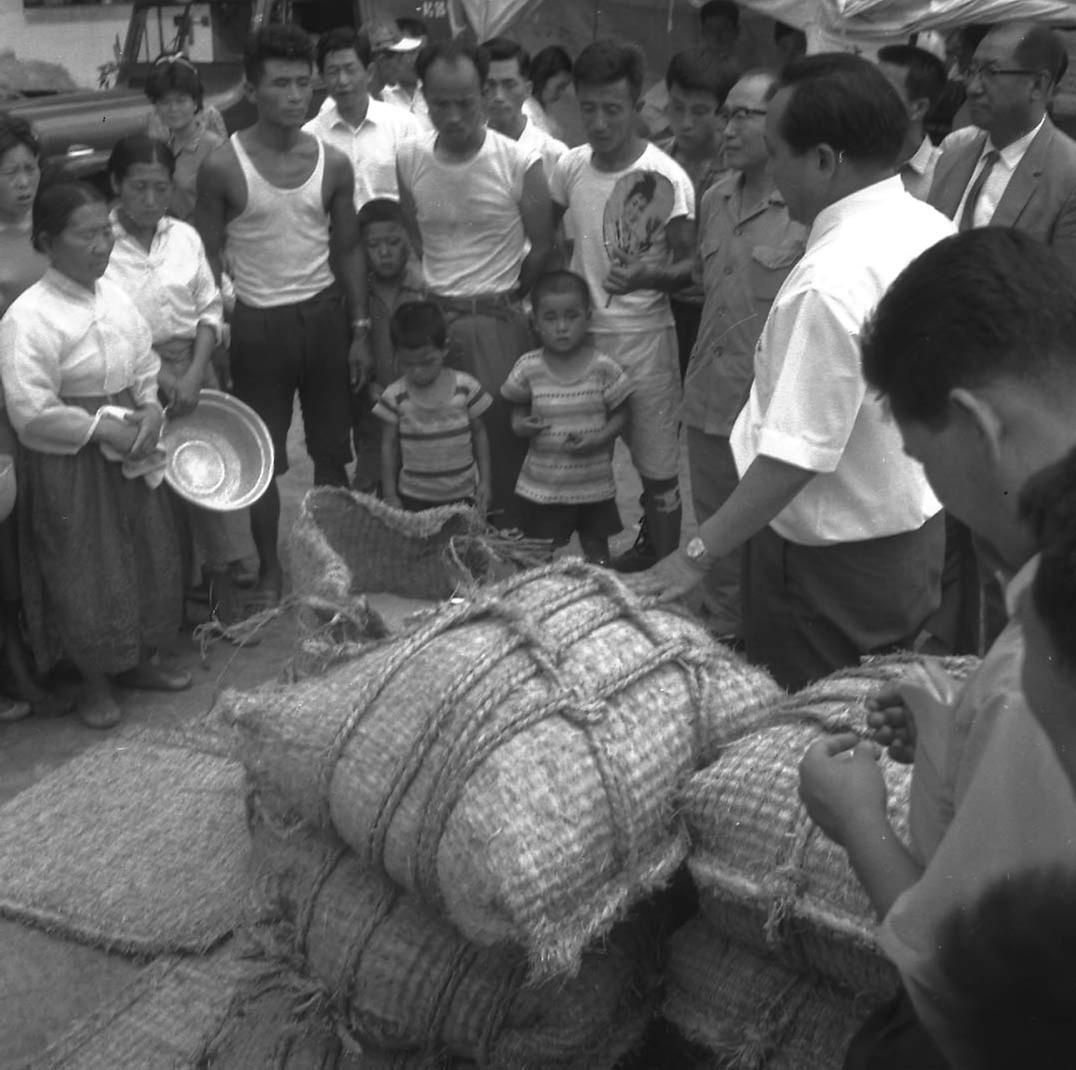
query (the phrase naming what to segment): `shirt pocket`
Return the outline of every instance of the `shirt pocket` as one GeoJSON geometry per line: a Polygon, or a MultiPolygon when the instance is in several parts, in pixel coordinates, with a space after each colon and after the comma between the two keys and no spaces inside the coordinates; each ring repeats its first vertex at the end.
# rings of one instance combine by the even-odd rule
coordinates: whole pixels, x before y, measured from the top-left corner
{"type": "Polygon", "coordinates": [[[772,303],[792,268],[804,253],[804,244],[801,239],[774,246],[768,245],[757,245],[752,249],[749,267],[749,281],[752,294],[755,299],[767,303],[772,303]]]}

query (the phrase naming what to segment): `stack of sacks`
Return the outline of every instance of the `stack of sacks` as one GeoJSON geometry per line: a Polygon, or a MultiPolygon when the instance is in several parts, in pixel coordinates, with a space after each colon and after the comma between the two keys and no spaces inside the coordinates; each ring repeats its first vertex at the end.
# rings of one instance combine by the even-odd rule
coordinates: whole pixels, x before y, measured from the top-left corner
{"type": "Polygon", "coordinates": [[[652,961],[630,936],[593,949],[630,907],[666,882],[686,855],[686,835],[674,805],[688,775],[714,757],[723,741],[741,736],[779,692],[770,678],[715,643],[701,629],[674,611],[646,608],[610,572],[566,560],[491,586],[318,678],[225,699],[224,713],[237,732],[239,753],[253,780],[305,825],[267,853],[279,863],[278,913],[294,921],[298,949],[314,972],[346,1001],[354,1033],[381,1046],[442,1046],[486,1065],[611,1066],[620,1050],[617,1022],[646,1023],[638,992],[648,993],[652,961]],[[312,910],[322,929],[309,936],[312,910]]]}
{"type": "MultiPolygon", "coordinates": [[[[822,1029],[837,1039],[898,986],[897,973],[875,944],[875,914],[842,849],[826,838],[809,817],[798,793],[798,764],[810,742],[828,733],[865,730],[866,699],[910,670],[906,659],[881,659],[834,674],[773,705],[756,730],[727,748],[716,763],[691,778],[683,795],[684,814],[692,840],[688,865],[700,894],[700,916],[692,925],[692,938],[677,940],[670,969],[673,983],[666,1013],[687,1033],[699,1039],[766,1033],[771,1019],[763,1001],[715,999],[695,964],[701,946],[733,946],[725,953],[751,973],[774,973],[767,985],[813,988],[829,994],[801,1016],[781,1017],[781,1032],[796,1036],[798,1028],[822,1029]],[[827,1025],[816,1020],[831,1013],[837,1017],[827,1025]]],[[[907,840],[910,767],[881,756],[880,764],[888,789],[889,817],[900,838],[907,840]]],[[[958,676],[968,672],[967,658],[949,666],[958,676]]],[[[787,1065],[762,1061],[759,1066],[787,1065]]]]}

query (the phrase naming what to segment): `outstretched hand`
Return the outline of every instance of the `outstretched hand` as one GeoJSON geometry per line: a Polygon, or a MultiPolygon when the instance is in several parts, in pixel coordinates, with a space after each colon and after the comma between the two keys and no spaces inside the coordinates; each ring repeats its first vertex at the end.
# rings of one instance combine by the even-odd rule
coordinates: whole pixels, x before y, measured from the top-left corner
{"type": "Polygon", "coordinates": [[[898,685],[888,685],[866,700],[868,730],[872,740],[886,749],[893,760],[905,764],[912,764],[915,755],[916,735],[914,716],[905,701],[898,685]]]}
{"type": "Polygon", "coordinates": [[[807,748],[799,766],[799,794],[811,818],[829,838],[839,845],[846,846],[849,832],[857,823],[885,819],[887,796],[886,784],[877,760],[880,752],[876,745],[862,740],[852,732],[819,738],[807,748]]]}
{"type": "Polygon", "coordinates": [[[626,577],[624,583],[638,595],[655,597],[659,603],[667,603],[681,598],[695,588],[705,578],[706,570],[693,563],[681,549],[663,558],[648,570],[626,577]]]}

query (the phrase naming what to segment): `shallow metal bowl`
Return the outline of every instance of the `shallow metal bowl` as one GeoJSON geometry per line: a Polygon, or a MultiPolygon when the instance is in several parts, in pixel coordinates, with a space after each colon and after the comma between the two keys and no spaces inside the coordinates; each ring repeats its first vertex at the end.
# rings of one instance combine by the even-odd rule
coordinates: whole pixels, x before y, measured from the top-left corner
{"type": "Polygon", "coordinates": [[[196,410],[187,415],[167,420],[159,443],[168,453],[164,480],[183,498],[206,509],[223,512],[244,508],[258,500],[268,487],[274,473],[274,452],[271,437],[263,421],[249,406],[232,396],[218,390],[202,389],[196,410]]]}

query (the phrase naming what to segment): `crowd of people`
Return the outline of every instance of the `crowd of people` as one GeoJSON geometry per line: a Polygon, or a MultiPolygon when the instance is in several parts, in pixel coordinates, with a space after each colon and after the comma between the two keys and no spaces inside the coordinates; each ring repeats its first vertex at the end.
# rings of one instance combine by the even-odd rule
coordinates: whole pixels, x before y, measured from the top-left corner
{"type": "Polygon", "coordinates": [[[11,717],[67,709],[36,676],[65,657],[83,676],[82,719],[101,728],[120,720],[114,686],[179,689],[191,681],[158,653],[178,625],[193,554],[203,562],[212,608],[225,621],[282,598],[276,479],[249,517],[260,564],[254,592],[240,599],[234,549],[219,515],[177,507],[161,486],[163,411],[191,412],[201,387],[222,381],[268,425],[281,476],[297,394],[316,485],[352,487],[410,511],[466,502],[497,525],[566,546],[574,536],[587,560],[628,573],[636,591],[670,601],[697,591],[710,630],[793,689],[876,652],[984,653],[983,663],[932,724],[914,721],[908,687],[896,686],[871,701],[874,739],[913,767],[910,846],[892,832],[876,753],[856,736],[829,737],[810,748],[801,765],[801,794],[815,822],[845,849],[880,918],[880,943],[901,972],[903,990],[856,1034],[848,1068],[1053,1065],[1076,1020],[1068,956],[1068,856],[1076,829],[1076,305],[1076,146],[1049,118],[1068,57],[1056,32],[1028,22],[984,28],[962,60],[960,100],[942,59],[918,44],[889,45],[874,62],[849,54],[804,55],[802,34],[778,26],[779,68],[738,68],[736,4],[713,0],[699,10],[702,45],[673,56],[659,92],[644,94],[645,60],[636,45],[597,39],[573,58],[554,47],[531,59],[517,41],[423,40],[421,26],[334,29],[315,42],[295,25],[267,25],[252,36],[245,55],[246,90],[258,118],[229,136],[184,56],[162,57],[146,84],[153,111],[145,133],[122,138],[110,157],[111,207],[88,185],[40,182],[40,145],[24,122],[0,117],[0,356],[10,453],[17,453],[18,509],[0,529],[0,592],[11,717]],[[622,529],[611,455],[620,437],[641,480],[643,523],[633,548],[612,559],[608,540],[622,529]],[[570,87],[586,140],[568,148],[550,112],[570,87]],[[682,547],[682,460],[686,460],[698,530],[682,547]],[[935,144],[937,112],[945,105],[969,121],[935,144]],[[311,118],[316,71],[329,95],[311,118]]]}

